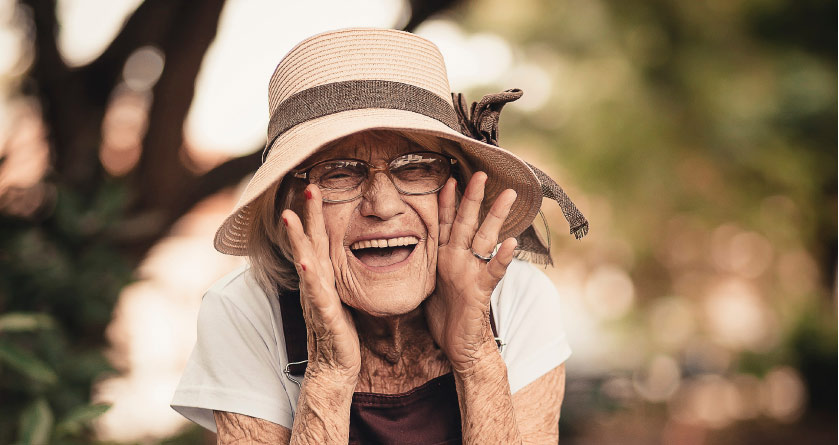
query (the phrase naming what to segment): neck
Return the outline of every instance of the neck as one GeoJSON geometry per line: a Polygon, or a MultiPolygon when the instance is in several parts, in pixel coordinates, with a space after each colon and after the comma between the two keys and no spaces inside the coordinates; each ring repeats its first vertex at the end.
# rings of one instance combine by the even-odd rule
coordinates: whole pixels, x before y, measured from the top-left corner
{"type": "Polygon", "coordinates": [[[449,368],[448,362],[442,352],[433,341],[425,319],[424,310],[422,306],[404,315],[384,317],[375,317],[354,311],[354,319],[360,340],[362,364],[357,390],[367,392],[394,393],[407,391],[447,372],[449,368]]]}
{"type": "Polygon", "coordinates": [[[358,312],[354,314],[354,319],[362,347],[373,357],[393,365],[403,363],[433,344],[421,307],[411,312],[403,315],[383,317],[376,317],[358,312]]]}

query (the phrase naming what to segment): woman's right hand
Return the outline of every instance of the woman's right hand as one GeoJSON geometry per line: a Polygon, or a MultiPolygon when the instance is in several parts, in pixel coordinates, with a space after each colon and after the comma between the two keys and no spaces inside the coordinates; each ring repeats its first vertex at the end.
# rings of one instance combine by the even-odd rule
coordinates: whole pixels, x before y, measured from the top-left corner
{"type": "Polygon", "coordinates": [[[294,262],[300,281],[300,298],[307,330],[307,343],[309,360],[306,372],[307,376],[324,373],[334,378],[345,378],[354,385],[360,369],[361,360],[358,334],[351,315],[347,307],[343,305],[336,290],[333,267],[329,254],[329,243],[323,219],[321,194],[317,185],[308,185],[304,192],[306,199],[304,211],[306,220],[305,229],[298,215],[291,210],[283,210],[282,216],[291,246],[294,262]]]}

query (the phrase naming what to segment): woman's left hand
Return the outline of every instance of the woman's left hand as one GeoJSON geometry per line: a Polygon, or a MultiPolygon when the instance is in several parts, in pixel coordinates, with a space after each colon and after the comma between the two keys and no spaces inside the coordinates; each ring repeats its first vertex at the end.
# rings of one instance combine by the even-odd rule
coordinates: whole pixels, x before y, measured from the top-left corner
{"type": "Polygon", "coordinates": [[[489,320],[490,296],[512,260],[517,241],[513,238],[505,239],[494,256],[488,263],[476,257],[472,251],[484,256],[491,255],[497,243],[500,230],[516,198],[516,192],[510,189],[499,194],[484,221],[479,228],[479,216],[487,175],[478,171],[471,178],[464,193],[459,208],[455,209],[455,180],[451,178],[439,193],[439,241],[436,288],[425,304],[426,316],[432,336],[447,356],[456,372],[467,372],[483,357],[497,351],[489,320]]]}

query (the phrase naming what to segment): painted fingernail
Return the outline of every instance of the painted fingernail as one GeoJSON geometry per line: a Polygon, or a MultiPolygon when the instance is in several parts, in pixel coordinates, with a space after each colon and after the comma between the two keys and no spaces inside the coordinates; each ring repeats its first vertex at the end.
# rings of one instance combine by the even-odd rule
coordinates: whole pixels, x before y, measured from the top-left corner
{"type": "Polygon", "coordinates": [[[310,190],[309,189],[305,189],[304,194],[307,200],[308,198],[308,200],[312,199],[312,194],[310,190]]]}
{"type": "Polygon", "coordinates": [[[304,272],[305,271],[307,270],[306,265],[301,263],[301,268],[304,272]]]}
{"type": "Polygon", "coordinates": [[[287,218],[283,217],[282,219],[284,224],[287,228],[288,225],[288,221],[287,218]]]}

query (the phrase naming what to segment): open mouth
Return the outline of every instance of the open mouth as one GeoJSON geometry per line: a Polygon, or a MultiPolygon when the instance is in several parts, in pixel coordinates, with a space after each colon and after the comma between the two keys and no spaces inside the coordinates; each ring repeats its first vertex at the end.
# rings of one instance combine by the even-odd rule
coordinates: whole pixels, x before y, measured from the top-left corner
{"type": "Polygon", "coordinates": [[[350,250],[354,256],[367,266],[374,267],[383,267],[399,263],[407,259],[411,254],[419,242],[419,238],[412,236],[356,241],[350,245],[350,250]]]}

